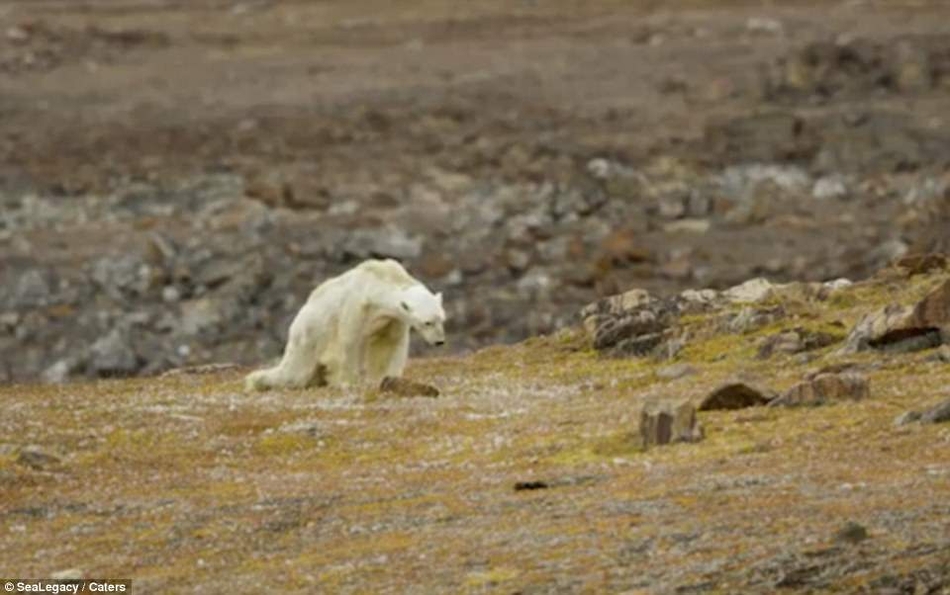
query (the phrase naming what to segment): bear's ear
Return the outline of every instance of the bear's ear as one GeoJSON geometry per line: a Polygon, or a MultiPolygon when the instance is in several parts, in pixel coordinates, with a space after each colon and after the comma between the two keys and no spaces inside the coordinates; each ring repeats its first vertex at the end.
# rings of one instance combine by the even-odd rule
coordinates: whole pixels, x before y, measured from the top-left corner
{"type": "Polygon", "coordinates": [[[436,297],[440,305],[443,303],[443,297],[441,292],[437,293],[435,297],[436,297]]]}
{"type": "Polygon", "coordinates": [[[406,312],[410,312],[410,308],[408,304],[407,303],[403,301],[400,305],[406,312]]]}

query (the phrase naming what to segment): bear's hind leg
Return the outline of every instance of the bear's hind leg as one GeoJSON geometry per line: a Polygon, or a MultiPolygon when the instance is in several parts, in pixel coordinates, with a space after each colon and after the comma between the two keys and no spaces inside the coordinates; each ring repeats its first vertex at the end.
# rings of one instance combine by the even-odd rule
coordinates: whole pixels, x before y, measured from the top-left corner
{"type": "Polygon", "coordinates": [[[279,364],[272,368],[255,372],[246,377],[248,389],[265,390],[269,388],[306,388],[312,386],[318,386],[326,383],[326,369],[319,360],[317,351],[311,343],[293,335],[288,343],[284,354],[279,364]]]}

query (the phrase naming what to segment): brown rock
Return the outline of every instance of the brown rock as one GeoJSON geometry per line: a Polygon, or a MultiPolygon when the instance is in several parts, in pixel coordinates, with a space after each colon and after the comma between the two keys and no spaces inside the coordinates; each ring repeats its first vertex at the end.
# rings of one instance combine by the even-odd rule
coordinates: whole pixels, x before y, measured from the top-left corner
{"type": "Polygon", "coordinates": [[[834,401],[851,400],[855,401],[867,398],[870,394],[868,381],[865,376],[853,373],[819,375],[812,379],[798,384],[770,404],[788,406],[808,406],[819,405],[834,401]]]}
{"type": "Polygon", "coordinates": [[[927,253],[925,254],[910,254],[903,257],[896,262],[896,266],[905,270],[908,277],[946,269],[950,266],[947,256],[942,254],[927,253]]]}
{"type": "Polygon", "coordinates": [[[842,350],[844,354],[870,349],[876,349],[895,352],[906,352],[935,347],[946,341],[950,333],[950,278],[925,297],[912,308],[894,304],[862,317],[851,331],[842,350]]]}
{"type": "Polygon", "coordinates": [[[716,410],[732,410],[765,405],[775,396],[765,391],[759,390],[741,382],[737,382],[724,385],[714,390],[701,400],[697,409],[701,411],[716,410]]]}
{"type": "Polygon", "coordinates": [[[380,391],[386,393],[391,393],[401,397],[425,397],[434,398],[440,395],[439,390],[433,386],[401,378],[387,376],[382,381],[380,385],[380,391]]]}
{"type": "Polygon", "coordinates": [[[688,402],[677,404],[665,402],[646,405],[641,413],[639,428],[640,437],[644,448],[655,445],[661,445],[679,442],[695,442],[702,439],[702,431],[696,420],[696,407],[688,402]]]}

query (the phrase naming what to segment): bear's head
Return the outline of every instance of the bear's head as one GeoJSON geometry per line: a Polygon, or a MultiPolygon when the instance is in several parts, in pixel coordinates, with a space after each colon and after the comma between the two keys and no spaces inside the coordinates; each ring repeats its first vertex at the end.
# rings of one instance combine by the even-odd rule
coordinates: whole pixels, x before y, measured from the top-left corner
{"type": "Polygon", "coordinates": [[[444,323],[445,315],[442,304],[442,293],[433,294],[422,285],[415,285],[403,291],[401,295],[400,308],[407,323],[422,336],[425,341],[432,345],[442,345],[445,341],[444,323]]]}

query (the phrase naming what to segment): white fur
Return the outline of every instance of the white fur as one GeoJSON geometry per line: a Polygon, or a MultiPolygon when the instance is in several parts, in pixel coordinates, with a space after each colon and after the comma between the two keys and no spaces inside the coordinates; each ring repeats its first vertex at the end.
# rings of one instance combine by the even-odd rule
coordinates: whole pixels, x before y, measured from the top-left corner
{"type": "Polygon", "coordinates": [[[262,390],[281,387],[298,388],[319,385],[348,386],[366,379],[375,382],[386,376],[401,376],[408,358],[410,329],[416,329],[429,344],[442,344],[444,340],[444,313],[441,294],[433,294],[394,260],[368,260],[339,276],[328,280],[314,290],[291,324],[287,343],[282,360],[276,367],[253,372],[246,377],[247,389],[262,390]]]}

